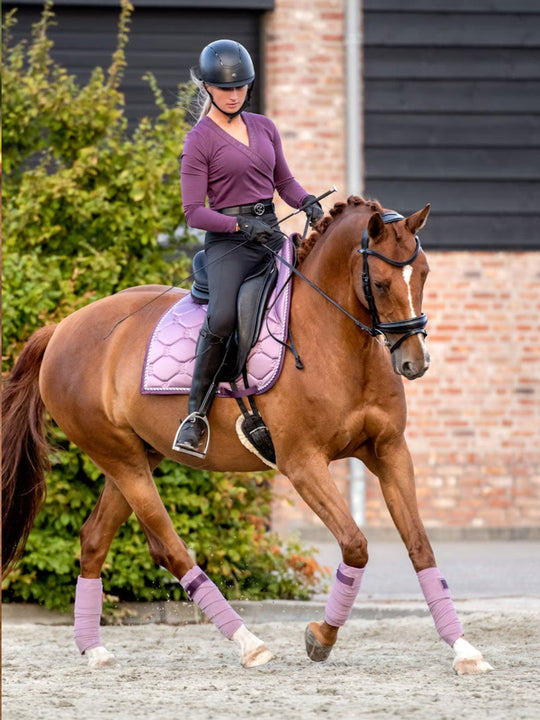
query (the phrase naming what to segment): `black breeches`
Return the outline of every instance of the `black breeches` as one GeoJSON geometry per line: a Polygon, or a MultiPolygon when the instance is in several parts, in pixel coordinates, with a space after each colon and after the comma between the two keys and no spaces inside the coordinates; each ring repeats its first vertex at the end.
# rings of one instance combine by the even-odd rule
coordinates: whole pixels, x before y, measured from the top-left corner
{"type": "MultiPolygon", "coordinates": [[[[223,338],[230,336],[235,329],[237,309],[237,298],[240,287],[246,278],[262,270],[271,262],[275,261],[274,255],[265,246],[253,241],[245,242],[245,237],[240,233],[207,233],[205,247],[210,298],[208,306],[207,319],[209,329],[213,334],[223,338]]],[[[276,251],[280,250],[284,239],[281,233],[276,233],[266,244],[276,251]]],[[[268,223],[273,221],[265,216],[263,220],[268,223]]]]}

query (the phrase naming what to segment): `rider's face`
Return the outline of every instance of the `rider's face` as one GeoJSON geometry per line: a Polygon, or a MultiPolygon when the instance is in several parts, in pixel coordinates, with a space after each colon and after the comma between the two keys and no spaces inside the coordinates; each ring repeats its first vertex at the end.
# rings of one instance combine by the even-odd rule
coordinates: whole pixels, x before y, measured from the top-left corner
{"type": "Polygon", "coordinates": [[[235,113],[242,107],[246,99],[248,90],[248,86],[244,85],[240,87],[222,88],[209,85],[206,88],[213,98],[215,105],[217,105],[219,109],[226,113],[235,113]]]}

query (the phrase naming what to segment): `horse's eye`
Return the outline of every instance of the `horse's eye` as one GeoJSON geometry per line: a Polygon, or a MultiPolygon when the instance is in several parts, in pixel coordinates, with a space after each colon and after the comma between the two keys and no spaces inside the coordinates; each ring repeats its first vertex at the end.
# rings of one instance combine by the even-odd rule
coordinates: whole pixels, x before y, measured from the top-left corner
{"type": "Polygon", "coordinates": [[[373,286],[377,291],[382,293],[387,291],[388,287],[387,283],[382,281],[373,281],[373,286]]]}

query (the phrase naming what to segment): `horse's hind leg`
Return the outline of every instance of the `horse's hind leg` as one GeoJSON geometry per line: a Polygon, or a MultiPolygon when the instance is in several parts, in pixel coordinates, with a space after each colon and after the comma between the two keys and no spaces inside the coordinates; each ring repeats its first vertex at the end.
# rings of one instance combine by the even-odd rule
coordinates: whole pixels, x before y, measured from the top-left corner
{"type": "Polygon", "coordinates": [[[103,593],[101,577],[101,570],[111,544],[118,529],[129,517],[132,511],[125,499],[109,477],[106,477],[104,488],[94,509],[80,531],[81,547],[81,572],[76,585],[74,635],[76,644],[81,653],[86,655],[90,667],[102,666],[113,662],[115,656],[103,647],[100,635],[100,625],[103,593]]]}
{"type": "MultiPolygon", "coordinates": [[[[147,539],[150,553],[154,561],[168,570],[177,578],[190,598],[196,603],[225,637],[234,641],[239,647],[242,664],[246,667],[254,667],[268,662],[273,656],[261,640],[248,631],[240,617],[225,599],[217,587],[191,559],[186,545],[179,537],[161,500],[140,440],[130,432],[124,436],[121,443],[111,447],[112,437],[108,442],[103,438],[100,450],[92,453],[91,457],[97,465],[107,472],[119,494],[123,497],[123,502],[115,505],[115,512],[109,515],[105,507],[105,497],[96,509],[94,517],[83,533],[86,537],[85,566],[89,573],[97,574],[119,523],[126,519],[130,509],[134,512],[147,539]],[[105,543],[99,535],[103,530],[105,534],[105,543]]],[[[111,488],[109,498],[114,496],[111,488]]]]}
{"type": "Polygon", "coordinates": [[[393,520],[406,546],[424,595],[440,637],[452,647],[456,654],[453,666],[457,674],[474,674],[485,673],[492,669],[479,652],[464,639],[462,627],[455,610],[447,583],[437,567],[429,539],[419,515],[416,495],[413,464],[404,438],[390,447],[378,448],[377,454],[371,452],[366,459],[366,464],[379,478],[384,498],[393,520]]]}

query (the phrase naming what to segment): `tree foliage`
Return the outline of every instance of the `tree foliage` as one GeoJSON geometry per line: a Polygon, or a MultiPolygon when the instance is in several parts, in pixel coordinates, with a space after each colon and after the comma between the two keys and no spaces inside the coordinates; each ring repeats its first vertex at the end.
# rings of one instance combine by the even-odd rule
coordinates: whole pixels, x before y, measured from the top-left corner
{"type": "MultiPolygon", "coordinates": [[[[108,70],[96,67],[84,86],[52,57],[48,29],[54,21],[52,2],[46,2],[30,42],[12,43],[15,12],[7,14],[3,34],[3,328],[3,370],[8,373],[29,334],[46,323],[56,322],[86,304],[130,286],[149,283],[175,285],[190,272],[186,256],[179,250],[190,237],[182,210],[178,160],[188,126],[186,122],[187,90],[179,87],[178,103],[168,108],[152,74],[145,76],[155,96],[156,117],[141,119],[133,131],[128,130],[121,87],[132,7],[127,0],[121,0],[117,47],[108,70]],[[161,235],[170,238],[166,250],[158,241],[161,235]]],[[[194,550],[199,563],[230,597],[305,597],[318,585],[320,570],[311,553],[294,544],[284,547],[266,530],[270,516],[271,484],[268,475],[246,477],[197,471],[166,462],[155,472],[160,491],[178,532],[194,550]]],[[[48,481],[47,503],[31,534],[22,563],[4,582],[4,599],[38,601],[49,607],[63,608],[71,601],[78,568],[78,532],[96,501],[103,480],[91,462],[55,428],[58,449],[48,481]]],[[[142,531],[132,516],[119,533],[108,556],[103,577],[106,591],[123,599],[180,598],[181,587],[151,561],[142,531]]]]}

